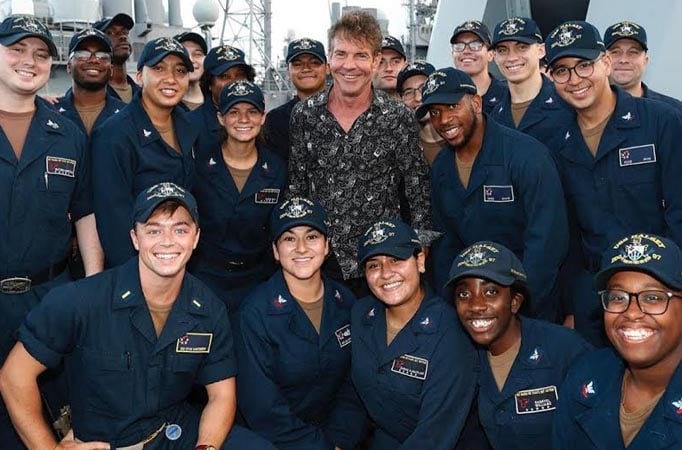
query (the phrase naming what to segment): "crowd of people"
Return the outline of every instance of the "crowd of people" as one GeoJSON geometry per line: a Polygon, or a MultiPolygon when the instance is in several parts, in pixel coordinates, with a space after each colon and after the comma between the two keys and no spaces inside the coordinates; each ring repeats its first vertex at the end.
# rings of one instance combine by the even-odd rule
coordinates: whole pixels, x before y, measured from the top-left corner
{"type": "Polygon", "coordinates": [[[0,445],[2,449],[388,450],[405,449],[670,449],[682,446],[682,192],[673,179],[682,159],[675,136],[682,135],[682,102],[651,90],[642,80],[648,60],[647,31],[635,22],[621,21],[601,33],[587,21],[567,21],[544,36],[531,18],[511,16],[490,29],[475,19],[455,26],[451,40],[454,67],[437,68],[424,61],[408,61],[400,40],[382,35],[378,22],[366,12],[352,11],[331,26],[329,46],[307,37],[290,41],[286,61],[297,96],[270,112],[243,50],[224,44],[210,49],[201,35],[191,32],[149,40],[138,56],[135,80],[124,71],[132,49],[127,36],[135,23],[123,13],[76,32],[67,47],[72,86],[61,98],[40,97],[57,50],[48,27],[30,15],[14,15],[0,23],[0,135],[0,185],[5,240],[0,241],[0,445]],[[505,79],[497,79],[487,70],[493,61],[505,79]]]}

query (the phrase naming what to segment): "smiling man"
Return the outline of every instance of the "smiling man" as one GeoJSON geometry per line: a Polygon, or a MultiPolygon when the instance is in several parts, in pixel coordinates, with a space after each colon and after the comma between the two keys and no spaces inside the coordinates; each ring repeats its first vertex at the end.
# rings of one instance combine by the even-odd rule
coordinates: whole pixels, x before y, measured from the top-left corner
{"type": "Polygon", "coordinates": [[[604,34],[604,43],[613,63],[613,68],[610,78],[611,83],[620,87],[635,97],[643,97],[661,101],[670,105],[682,112],[682,102],[672,97],[667,96],[652,90],[645,84],[643,80],[649,61],[647,35],[646,30],[639,24],[629,21],[622,21],[608,27],[604,34]]]}
{"type": "Polygon", "coordinates": [[[566,254],[568,242],[565,204],[558,174],[547,148],[536,140],[522,133],[502,126],[491,120],[482,111],[482,101],[471,78],[465,72],[452,68],[444,68],[431,74],[424,87],[422,105],[417,111],[418,118],[429,112],[432,126],[448,142],[433,162],[431,177],[431,202],[435,229],[444,233],[444,237],[435,242],[433,249],[436,289],[442,288],[447,278],[447,271],[456,255],[465,247],[478,241],[489,240],[501,243],[511,250],[522,260],[529,273],[528,282],[531,298],[526,304],[530,316],[551,321],[557,321],[558,303],[556,296],[552,295],[560,265],[566,254]]]}
{"type": "Polygon", "coordinates": [[[491,117],[502,125],[519,130],[534,137],[553,150],[557,136],[561,136],[560,130],[568,125],[573,116],[569,107],[557,94],[551,81],[540,72],[540,61],[545,55],[545,48],[539,28],[532,19],[524,17],[512,17],[497,24],[494,30],[492,45],[495,63],[507,81],[508,91],[502,95],[499,104],[491,111],[491,117]]]}
{"type": "Polygon", "coordinates": [[[133,228],[128,233],[138,255],[119,267],[52,291],[47,299],[26,320],[20,331],[20,337],[0,375],[0,387],[14,423],[26,446],[31,449],[104,449],[135,450],[144,448],[213,450],[244,449],[274,450],[273,446],[243,428],[232,426],[236,411],[236,363],[227,312],[221,301],[204,285],[185,271],[185,266],[198,242],[199,230],[197,204],[191,194],[175,184],[161,183],[140,193],[132,209],[133,228]],[[72,416],[72,430],[60,443],[55,441],[42,417],[36,378],[49,367],[57,367],[63,362],[67,368],[72,416]],[[195,383],[205,386],[208,399],[202,411],[197,410],[186,400],[195,383]]]}
{"type": "Polygon", "coordinates": [[[152,185],[165,180],[169,180],[190,190],[194,179],[193,147],[199,130],[191,126],[183,111],[178,106],[188,88],[192,63],[185,48],[177,41],[171,38],[157,38],[146,44],[138,60],[137,78],[142,87],[141,94],[136,96],[128,106],[94,131],[91,140],[94,180],[94,202],[98,229],[108,266],[114,266],[125,262],[135,254],[128,238],[128,226],[131,209],[137,194],[152,185]]]}
{"type": "Polygon", "coordinates": [[[55,104],[55,108],[79,126],[86,135],[90,135],[93,128],[102,124],[105,120],[121,110],[127,104],[109,94],[107,90],[108,82],[112,75],[112,50],[111,41],[108,36],[96,29],[87,28],[75,34],[72,38],[69,45],[69,59],[67,65],[67,70],[72,76],[72,86],[61,99],[55,104]]]}
{"type": "Polygon", "coordinates": [[[343,16],[332,28],[329,64],[333,82],[332,86],[300,103],[294,109],[291,122],[292,143],[289,168],[290,174],[289,195],[309,197],[319,201],[328,211],[331,223],[330,230],[332,250],[340,267],[334,275],[349,280],[360,293],[365,283],[357,258],[357,239],[370,224],[381,218],[398,218],[407,214],[413,227],[422,230],[430,228],[428,167],[419,145],[418,128],[413,113],[379,89],[373,89],[372,79],[380,64],[382,39],[380,28],[375,18],[363,11],[353,11],[343,16]],[[409,206],[409,214],[401,208],[401,194],[409,206]]]}
{"type": "Polygon", "coordinates": [[[606,344],[601,323],[602,318],[592,280],[599,267],[601,256],[608,243],[630,233],[645,232],[667,235],[676,242],[682,242],[682,186],[679,182],[679,169],[682,165],[682,149],[679,138],[682,133],[682,122],[675,110],[665,104],[636,98],[622,90],[608,85],[614,62],[606,51],[600,32],[591,24],[581,21],[568,21],[549,33],[545,43],[550,73],[558,93],[575,111],[575,117],[564,132],[556,154],[573,228],[572,233],[578,240],[581,252],[579,272],[571,282],[572,306],[576,329],[595,345],[606,344]]]}

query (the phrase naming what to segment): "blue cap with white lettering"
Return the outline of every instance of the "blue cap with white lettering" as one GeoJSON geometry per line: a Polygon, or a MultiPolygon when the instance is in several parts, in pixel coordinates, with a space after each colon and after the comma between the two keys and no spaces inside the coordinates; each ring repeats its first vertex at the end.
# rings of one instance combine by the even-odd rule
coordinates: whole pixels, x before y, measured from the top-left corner
{"type": "Polygon", "coordinates": [[[358,260],[361,265],[371,257],[379,255],[385,255],[394,257],[403,260],[407,259],[414,254],[415,251],[422,248],[422,244],[418,237],[416,231],[407,224],[398,220],[382,220],[371,225],[359,239],[358,246],[358,260]]]}
{"type": "Polygon", "coordinates": [[[303,197],[293,197],[274,208],[271,214],[270,227],[272,240],[275,241],[286,231],[298,226],[309,226],[319,231],[326,236],[328,235],[328,218],[326,210],[319,202],[303,197]]]}
{"type": "Polygon", "coordinates": [[[174,200],[180,202],[188,211],[197,225],[198,223],[198,207],[195,199],[190,192],[175,184],[170,182],[164,182],[152,186],[139,194],[136,199],[133,210],[133,225],[138,222],[145,223],[152,215],[158,206],[164,202],[170,200],[174,200]]]}
{"type": "Polygon", "coordinates": [[[0,44],[7,46],[14,44],[26,38],[33,37],[40,39],[47,45],[49,52],[52,57],[56,57],[58,52],[52,36],[47,26],[31,15],[11,15],[4,19],[0,24],[0,44]]]}

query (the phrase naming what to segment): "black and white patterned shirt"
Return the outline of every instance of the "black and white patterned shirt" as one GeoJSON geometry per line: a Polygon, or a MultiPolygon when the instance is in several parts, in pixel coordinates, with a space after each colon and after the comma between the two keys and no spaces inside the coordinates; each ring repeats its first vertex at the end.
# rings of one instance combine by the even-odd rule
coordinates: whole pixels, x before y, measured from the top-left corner
{"type": "Polygon", "coordinates": [[[327,107],[330,89],[334,86],[297,104],[291,118],[291,152],[289,166],[290,177],[289,196],[301,195],[317,199],[329,213],[331,243],[345,279],[362,277],[363,273],[357,262],[357,243],[359,238],[373,222],[384,218],[401,219],[399,187],[404,181],[404,194],[410,209],[411,225],[418,230],[431,230],[429,169],[419,145],[418,126],[412,112],[380,90],[373,89],[372,105],[360,115],[347,134],[327,107]]]}

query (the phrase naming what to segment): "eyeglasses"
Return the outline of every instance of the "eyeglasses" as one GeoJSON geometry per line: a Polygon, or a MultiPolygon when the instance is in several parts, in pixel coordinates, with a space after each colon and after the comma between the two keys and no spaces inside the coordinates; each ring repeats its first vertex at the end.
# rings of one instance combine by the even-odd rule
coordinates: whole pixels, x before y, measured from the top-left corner
{"type": "Polygon", "coordinates": [[[601,54],[599,57],[593,60],[587,60],[581,61],[571,67],[562,66],[550,69],[550,73],[555,83],[563,84],[569,81],[571,76],[571,70],[580,78],[589,78],[594,72],[594,64],[603,58],[601,54]]]}
{"type": "Polygon", "coordinates": [[[421,84],[414,88],[407,88],[403,90],[402,94],[402,98],[406,100],[411,100],[415,98],[417,94],[419,94],[421,98],[421,92],[424,85],[424,83],[421,84]]]}
{"type": "Polygon", "coordinates": [[[76,50],[71,53],[71,57],[79,61],[87,61],[93,56],[99,61],[111,61],[111,54],[107,52],[101,51],[92,52],[88,50],[76,50]]]}
{"type": "Polygon", "coordinates": [[[468,42],[458,42],[453,44],[452,47],[455,52],[462,52],[468,47],[471,51],[476,52],[482,49],[484,45],[483,41],[479,40],[475,40],[468,42]]]}
{"type": "Polygon", "coordinates": [[[632,297],[635,297],[639,309],[644,313],[650,315],[659,315],[663,314],[667,311],[670,299],[674,297],[682,298],[679,294],[657,290],[650,290],[634,293],[617,290],[603,290],[598,292],[604,311],[612,313],[624,313],[629,307],[632,297]]]}

